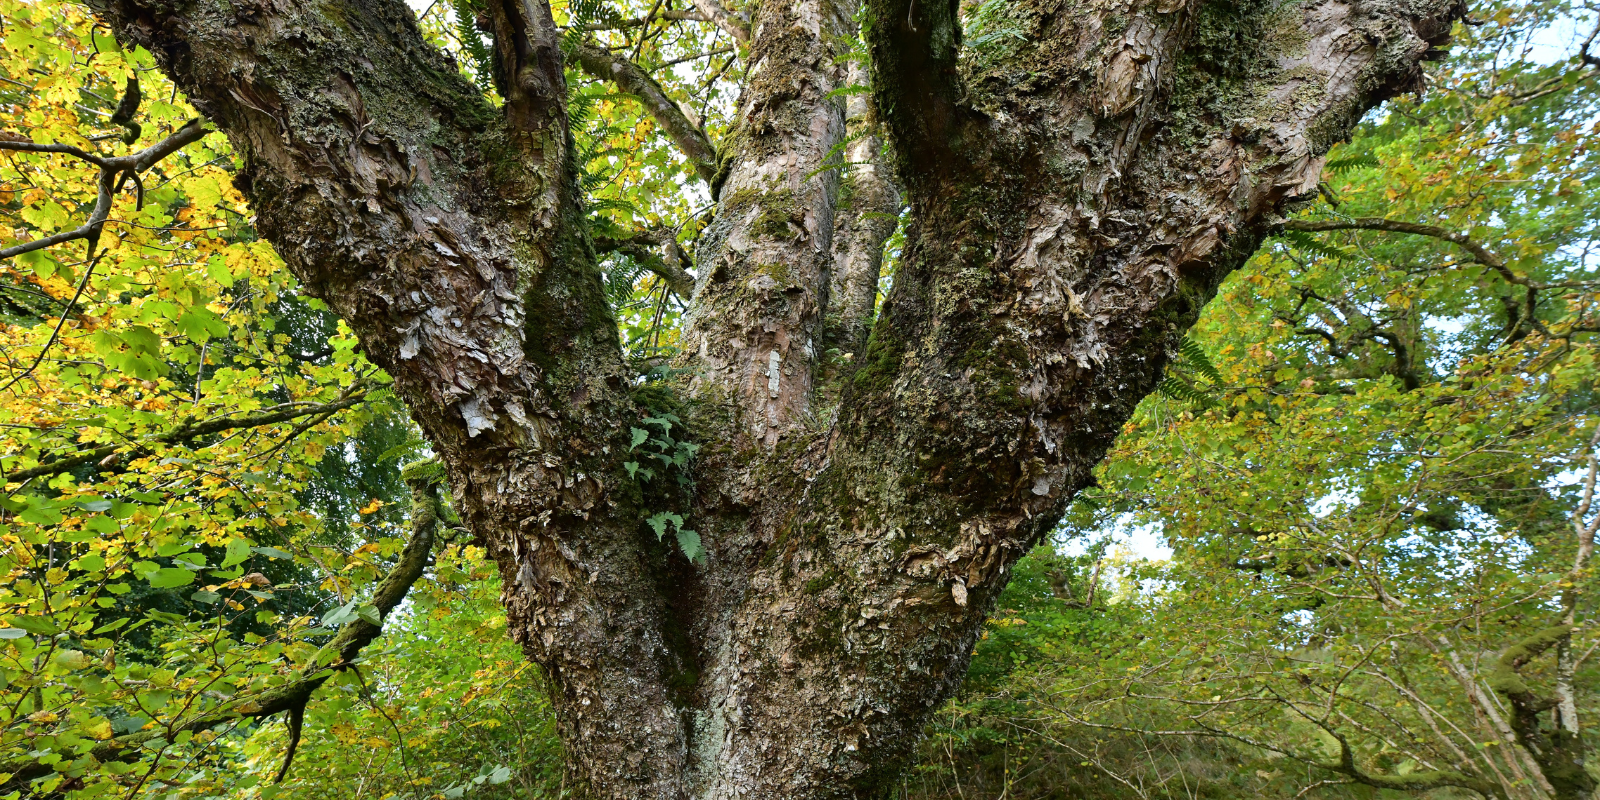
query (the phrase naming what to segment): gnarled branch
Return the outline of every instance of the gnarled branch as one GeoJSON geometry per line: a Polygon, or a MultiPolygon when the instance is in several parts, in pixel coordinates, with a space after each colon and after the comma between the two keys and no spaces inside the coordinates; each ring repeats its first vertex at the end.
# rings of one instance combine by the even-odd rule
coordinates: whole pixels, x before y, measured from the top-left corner
{"type": "Polygon", "coordinates": [[[136,153],[118,157],[98,156],[72,146],[55,144],[38,144],[0,139],[0,150],[69,154],[100,167],[97,199],[85,223],[80,227],[0,250],[0,260],[75,240],[88,239],[91,255],[110,213],[112,198],[120,185],[118,181],[126,176],[137,181],[138,175],[160,161],[211,132],[196,118],[160,141],[136,153]]]}

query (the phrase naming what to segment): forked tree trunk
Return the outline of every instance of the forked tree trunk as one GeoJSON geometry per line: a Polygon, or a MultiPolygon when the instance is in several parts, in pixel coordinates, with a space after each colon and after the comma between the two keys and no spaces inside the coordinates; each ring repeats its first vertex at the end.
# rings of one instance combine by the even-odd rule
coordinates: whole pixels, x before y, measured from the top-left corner
{"type": "Polygon", "coordinates": [[[709,555],[690,565],[642,525],[655,503],[622,467],[646,403],[624,368],[573,181],[558,37],[545,0],[490,1],[504,109],[493,109],[421,35],[401,0],[90,0],[126,43],[146,46],[236,147],[261,230],[305,284],[346,318],[395,384],[449,469],[458,506],[501,566],[513,634],[549,673],[572,766],[598,798],[869,798],[883,795],[932,710],[959,685],[979,629],[1015,562],[1055,524],[1222,278],[1249,255],[1289,201],[1313,193],[1325,153],[1377,101],[1420,86],[1419,64],[1462,12],[1458,0],[1310,0],[1306,3],[1016,0],[1005,13],[1013,30],[984,51],[963,53],[954,0],[867,0],[873,98],[895,154],[894,174],[910,211],[905,252],[864,351],[857,346],[887,228],[865,224],[900,207],[893,182],[862,203],[861,176],[823,168],[848,131],[841,49],[858,9],[848,0],[761,3],[747,32],[736,15],[710,16],[749,39],[752,66],[737,129],[721,145],[720,211],[697,252],[699,283],[686,335],[690,376],[675,391],[701,452],[687,509],[709,555]],[[854,359],[828,362],[827,346],[854,359]]]}

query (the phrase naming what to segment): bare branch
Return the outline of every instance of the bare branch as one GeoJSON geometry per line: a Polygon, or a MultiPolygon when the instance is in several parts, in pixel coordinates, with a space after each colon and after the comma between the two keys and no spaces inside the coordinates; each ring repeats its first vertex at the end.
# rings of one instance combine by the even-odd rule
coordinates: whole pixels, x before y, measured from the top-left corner
{"type": "Polygon", "coordinates": [[[1600,21],[1598,21],[1595,28],[1584,41],[1580,49],[1579,54],[1580,58],[1584,64],[1589,66],[1600,67],[1600,58],[1593,55],[1588,51],[1598,36],[1600,36],[1600,21]]]}
{"type": "Polygon", "coordinates": [[[659,10],[654,14],[649,16],[609,22],[592,23],[576,26],[577,30],[588,32],[615,30],[627,30],[645,26],[657,20],[707,22],[712,20],[699,12],[666,10],[659,10]]]}
{"type": "MultiPolygon", "coordinates": [[[[75,146],[54,143],[50,144],[41,144],[28,141],[15,141],[0,137],[0,150],[8,150],[26,152],[57,153],[69,154],[99,166],[104,165],[105,161],[103,157],[89,153],[75,146]]],[[[4,135],[15,135],[8,132],[4,135]]]]}

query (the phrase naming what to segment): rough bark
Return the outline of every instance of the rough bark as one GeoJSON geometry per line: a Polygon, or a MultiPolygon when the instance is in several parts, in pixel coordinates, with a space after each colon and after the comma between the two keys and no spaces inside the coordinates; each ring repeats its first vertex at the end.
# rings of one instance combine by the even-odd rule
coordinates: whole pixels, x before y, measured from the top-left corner
{"type": "Polygon", "coordinates": [[[859,320],[860,299],[828,284],[836,276],[862,290],[872,269],[838,265],[839,172],[826,162],[847,131],[840,43],[854,32],[851,0],[762,3],[750,39],[750,72],[737,128],[719,144],[720,207],[697,249],[699,279],[685,334],[688,379],[673,391],[630,392],[573,179],[556,34],[542,0],[491,2],[503,110],[492,109],[418,34],[410,11],[397,0],[90,1],[125,41],[146,46],[245,158],[240,182],[259,212],[259,227],[307,287],[343,314],[404,397],[447,468],[462,516],[500,564],[512,632],[548,671],[574,771],[604,798],[865,798],[881,796],[934,707],[959,685],[978,630],[1017,560],[1054,525],[1223,276],[1249,256],[1287,201],[1314,193],[1323,155],[1373,103],[1419,85],[1418,63],[1463,11],[1456,0],[1315,0],[1303,4],[1024,0],[1008,5],[1010,51],[962,54],[955,1],[867,0],[874,100],[887,128],[909,212],[907,242],[890,295],[847,384],[819,386],[819,345],[830,310],[859,320]],[[693,566],[658,543],[641,522],[655,502],[621,467],[642,405],[672,404],[704,447],[686,509],[709,554],[693,566]]]}
{"type": "Polygon", "coordinates": [[[750,29],[748,17],[743,14],[736,14],[719,0],[691,0],[692,4],[700,13],[742,44],[748,44],[750,39],[750,29]]]}
{"type": "Polygon", "coordinates": [[[847,140],[843,151],[842,178],[833,242],[833,263],[829,278],[825,345],[852,361],[862,353],[875,311],[886,243],[898,226],[898,217],[903,207],[890,156],[878,134],[877,116],[871,96],[866,91],[870,80],[864,63],[851,62],[847,79],[851,91],[846,104],[847,140]]]}
{"type": "Polygon", "coordinates": [[[827,157],[845,134],[843,102],[828,95],[843,85],[844,71],[837,63],[844,37],[852,34],[853,0],[801,0],[795,3],[763,4],[756,19],[739,125],[723,144],[725,179],[721,182],[717,217],[702,237],[697,254],[700,282],[686,325],[683,346],[698,374],[690,394],[731,405],[744,435],[768,447],[807,422],[811,404],[834,223],[839,171],[827,168],[827,157]]]}

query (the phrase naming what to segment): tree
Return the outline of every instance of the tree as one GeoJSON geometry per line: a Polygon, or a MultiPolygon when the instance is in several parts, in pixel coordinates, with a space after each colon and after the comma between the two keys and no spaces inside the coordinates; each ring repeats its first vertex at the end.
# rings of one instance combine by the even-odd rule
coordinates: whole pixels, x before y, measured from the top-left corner
{"type": "MultiPolygon", "coordinates": [[[[1081,644],[1059,638],[1051,662],[1017,672],[997,694],[1013,706],[998,718],[1071,741],[1085,729],[1192,748],[1201,740],[1237,751],[1266,783],[1251,796],[1335,796],[1376,789],[1427,797],[1590,798],[1596,790],[1594,537],[1595,411],[1593,209],[1596,179],[1593,71],[1579,46],[1594,20],[1568,4],[1532,2],[1480,8],[1488,23],[1461,36],[1451,60],[1433,72],[1428,99],[1397,99],[1336,152],[1320,201],[1302,210],[1248,268],[1230,277],[1172,365],[1160,393],[1147,398],[1098,472],[1099,484],[1069,513],[1070,528],[1094,530],[1111,523],[1159,528],[1174,551],[1170,564],[1142,566],[1123,579],[1113,612],[1120,634],[1081,644]],[[1583,22],[1567,59],[1533,53],[1528,43],[1570,23],[1583,22]]],[[[1160,770],[1111,759],[1096,767],[1160,791],[1160,770]]]]}
{"type": "MultiPolygon", "coordinates": [[[[966,10],[978,35],[963,44],[963,10],[954,2],[804,0],[735,10],[702,0],[689,13],[653,5],[641,24],[574,2],[560,27],[546,2],[462,4],[457,10],[479,85],[429,43],[411,10],[397,2],[226,4],[92,0],[124,48],[143,47],[243,158],[234,182],[256,211],[258,228],[303,285],[351,326],[367,358],[384,369],[449,475],[457,512],[499,565],[512,635],[548,673],[570,763],[597,797],[873,796],[885,790],[934,706],[958,686],[978,632],[1015,562],[1057,522],[1218,285],[1279,222],[1286,204],[1314,195],[1327,150],[1376,102],[1420,87],[1421,61],[1437,57],[1462,9],[1457,2],[1337,3],[983,4],[966,10]],[[648,382],[626,361],[586,213],[579,124],[568,105],[569,62],[638,99],[714,195],[714,212],[693,246],[696,284],[670,378],[648,382]],[[745,77],[736,115],[715,143],[632,56],[667,29],[704,20],[735,40],[745,77]],[[892,171],[854,162],[842,181],[835,154],[860,152],[861,113],[845,63],[859,34],[870,65],[872,111],[892,148],[897,191],[880,182],[892,171]],[[863,343],[886,225],[872,225],[904,197],[906,239],[890,292],[863,343]],[[598,47],[583,34],[643,28],[631,51],[598,47]]],[[[72,235],[96,245],[112,195],[147,164],[57,148],[101,168],[101,204],[72,235]]],[[[198,122],[157,148],[176,148],[198,134],[198,122]]],[[[38,152],[56,145],[12,141],[0,147],[38,152]]]]}

